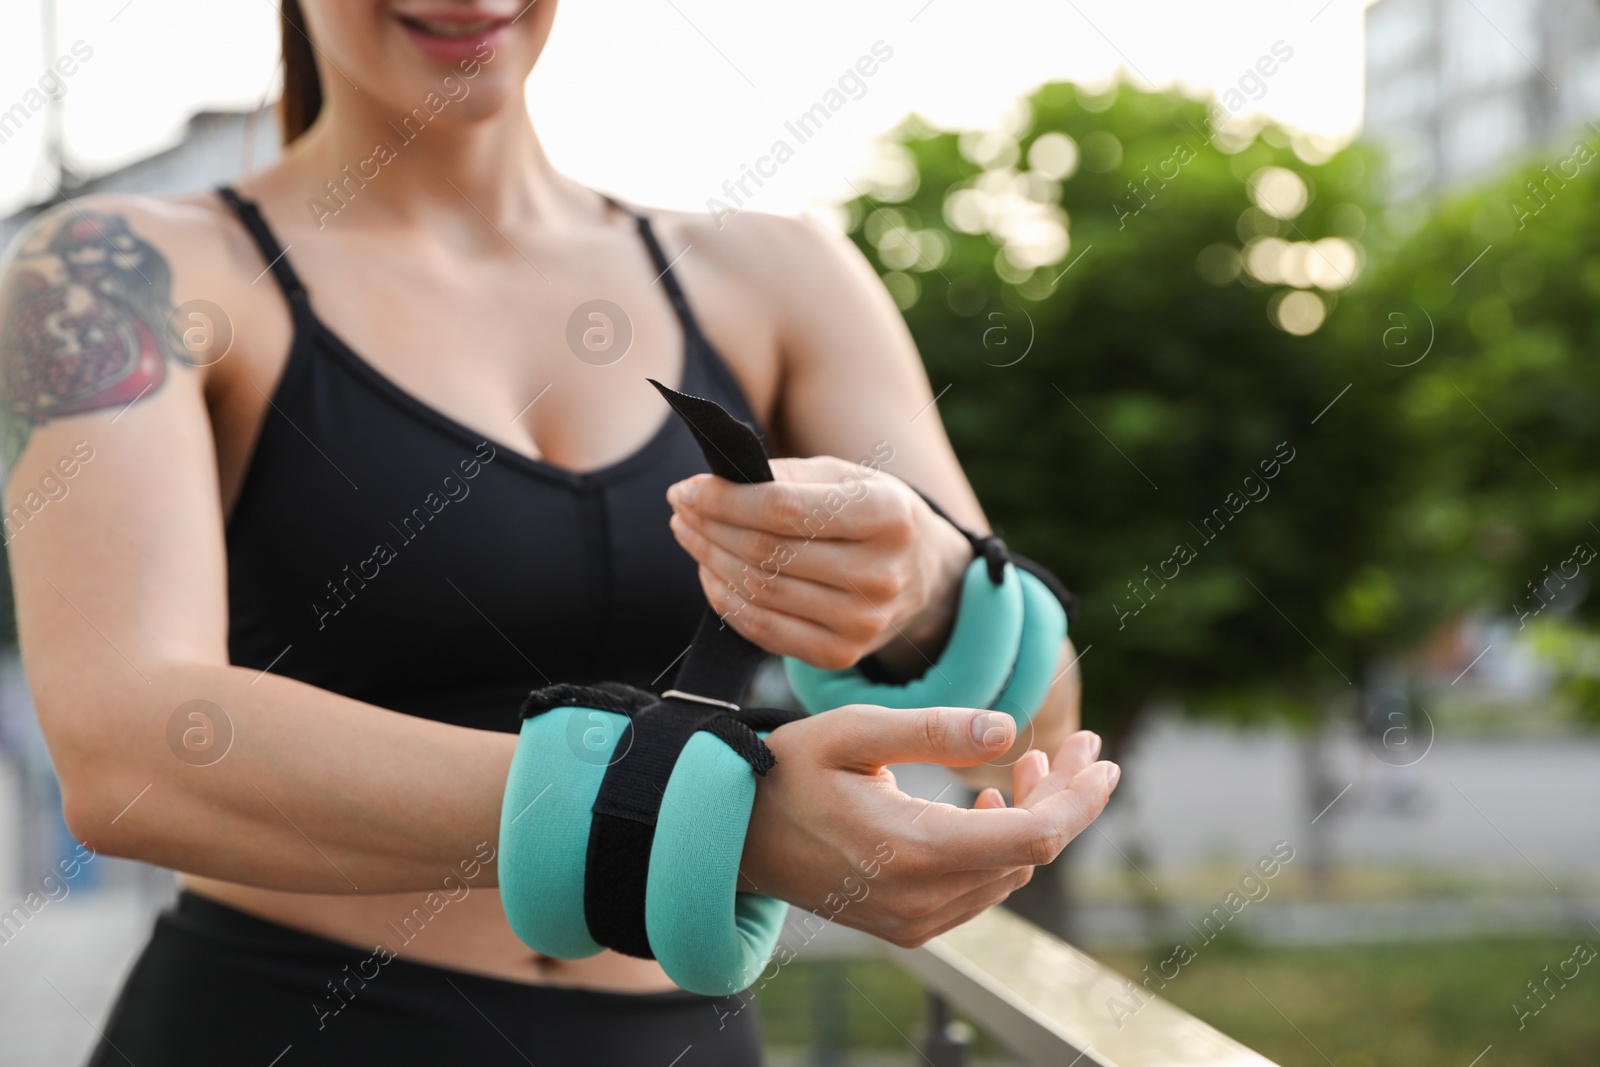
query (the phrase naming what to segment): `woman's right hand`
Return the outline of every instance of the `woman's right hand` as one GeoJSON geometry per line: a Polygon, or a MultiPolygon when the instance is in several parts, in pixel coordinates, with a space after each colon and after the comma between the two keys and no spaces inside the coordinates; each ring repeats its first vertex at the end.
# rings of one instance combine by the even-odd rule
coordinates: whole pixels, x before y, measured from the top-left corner
{"type": "Polygon", "coordinates": [[[1095,762],[1101,739],[1086,730],[1070,736],[1050,767],[1040,752],[1016,763],[1016,807],[1005,807],[989,789],[972,810],[903,794],[887,764],[920,762],[954,766],[974,766],[1006,753],[1014,738],[1015,724],[1009,715],[961,708],[895,709],[856,705],[833,710],[779,727],[766,740],[778,763],[759,781],[741,864],[742,888],[750,888],[904,947],[915,947],[998,903],[1029,880],[1034,866],[1050,862],[1103,811],[1121,771],[1110,761],[1095,762]]]}

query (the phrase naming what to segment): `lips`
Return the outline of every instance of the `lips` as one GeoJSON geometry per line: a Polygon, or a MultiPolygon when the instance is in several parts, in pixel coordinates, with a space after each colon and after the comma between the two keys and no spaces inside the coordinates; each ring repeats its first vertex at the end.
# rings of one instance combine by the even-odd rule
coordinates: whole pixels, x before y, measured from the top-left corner
{"type": "Polygon", "coordinates": [[[409,27],[432,36],[450,39],[458,39],[483,35],[507,23],[510,20],[491,18],[467,22],[400,16],[401,21],[409,27]]]}
{"type": "Polygon", "coordinates": [[[484,46],[494,47],[506,33],[515,16],[497,16],[471,11],[431,11],[417,14],[397,14],[395,18],[418,49],[433,59],[451,62],[477,57],[482,59],[484,46]]]}

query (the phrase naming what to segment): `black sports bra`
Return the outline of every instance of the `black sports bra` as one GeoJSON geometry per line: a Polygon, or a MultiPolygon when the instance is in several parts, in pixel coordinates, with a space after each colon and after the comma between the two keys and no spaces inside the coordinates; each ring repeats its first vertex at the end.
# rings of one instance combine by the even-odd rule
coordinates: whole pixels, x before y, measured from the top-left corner
{"type": "MultiPolygon", "coordinates": [[[[549,682],[621,681],[656,688],[692,639],[704,602],[694,561],[678,546],[669,529],[666,487],[707,467],[690,433],[662,402],[659,430],[634,453],[597,471],[577,473],[524,456],[465,426],[400,387],[354,351],[313,312],[308,294],[256,206],[225,186],[217,191],[250,233],[286,298],[293,318],[293,341],[226,529],[231,663],[290,677],[396,711],[479,728],[516,731],[519,703],[530,689],[549,682]]],[[[681,390],[715,400],[752,426],[757,421],[738,382],[699,328],[646,216],[606,199],[637,219],[637,228],[680,322],[684,340],[681,390]]]]}

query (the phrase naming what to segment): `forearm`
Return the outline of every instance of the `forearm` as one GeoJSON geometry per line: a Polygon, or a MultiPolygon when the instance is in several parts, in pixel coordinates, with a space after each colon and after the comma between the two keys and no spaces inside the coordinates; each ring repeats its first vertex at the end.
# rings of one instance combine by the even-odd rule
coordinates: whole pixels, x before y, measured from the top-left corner
{"type": "Polygon", "coordinates": [[[59,680],[36,689],[36,699],[60,773],[68,822],[74,835],[98,851],[235,882],[281,890],[324,893],[389,892],[428,888],[478,842],[498,840],[500,803],[516,735],[476,731],[395,713],[282,677],[234,667],[145,661],[141,670],[150,683],[132,682],[114,696],[90,680],[59,680]],[[182,743],[182,730],[191,728],[233,733],[229,748],[195,756],[182,743]],[[225,710],[208,724],[177,709],[198,698],[225,710]]]}

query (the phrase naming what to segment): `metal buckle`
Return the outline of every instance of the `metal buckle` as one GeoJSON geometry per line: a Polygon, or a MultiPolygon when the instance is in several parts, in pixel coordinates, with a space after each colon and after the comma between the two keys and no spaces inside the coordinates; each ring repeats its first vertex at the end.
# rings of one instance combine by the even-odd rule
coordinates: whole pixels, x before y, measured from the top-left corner
{"type": "Polygon", "coordinates": [[[673,689],[669,689],[660,695],[663,700],[673,698],[721,708],[736,712],[741,710],[739,705],[733,703],[673,689]]]}

